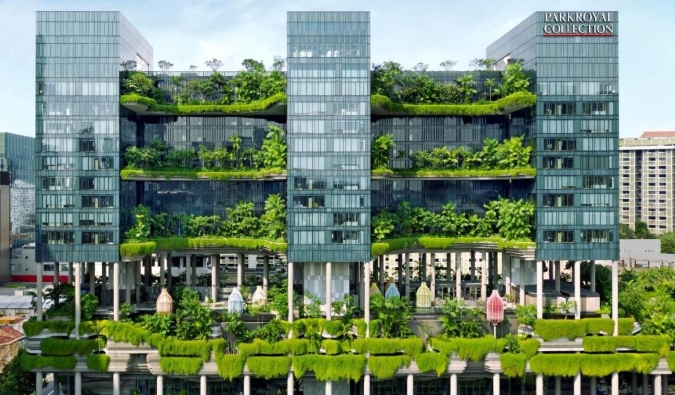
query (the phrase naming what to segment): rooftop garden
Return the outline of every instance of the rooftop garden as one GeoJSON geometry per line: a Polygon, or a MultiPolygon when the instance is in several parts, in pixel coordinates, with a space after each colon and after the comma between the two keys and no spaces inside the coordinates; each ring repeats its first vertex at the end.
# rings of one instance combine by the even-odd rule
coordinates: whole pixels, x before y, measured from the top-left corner
{"type": "Polygon", "coordinates": [[[451,150],[444,146],[428,150],[421,150],[411,154],[412,169],[389,169],[389,162],[392,152],[399,158],[406,155],[406,151],[394,151],[395,143],[391,134],[383,134],[374,139],[372,146],[371,164],[374,176],[399,176],[448,177],[496,177],[535,176],[536,170],[530,166],[531,160],[532,147],[523,145],[523,137],[513,137],[501,143],[494,139],[485,139],[484,144],[481,150],[473,152],[462,147],[451,150]]]}

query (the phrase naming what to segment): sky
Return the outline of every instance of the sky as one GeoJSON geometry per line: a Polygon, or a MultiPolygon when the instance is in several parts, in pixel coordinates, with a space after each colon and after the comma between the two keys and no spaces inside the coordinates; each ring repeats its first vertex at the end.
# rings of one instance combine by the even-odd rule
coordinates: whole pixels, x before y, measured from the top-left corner
{"type": "Polygon", "coordinates": [[[675,13],[675,0],[567,0],[563,1],[523,0],[291,0],[0,0],[0,131],[34,136],[35,112],[35,12],[40,10],[121,11],[154,47],[154,62],[165,59],[175,64],[172,70],[186,70],[193,64],[200,70],[208,70],[204,63],[208,59],[216,58],[224,61],[221,70],[234,71],[241,69],[241,61],[247,58],[261,60],[270,66],[274,55],[286,56],[286,11],[313,10],[365,10],[371,12],[371,61],[375,63],[392,60],[410,69],[419,62],[428,63],[430,70],[440,69],[439,63],[448,59],[458,61],[454,70],[468,70],[470,59],[485,58],[485,48],[535,11],[619,11],[620,101],[620,137],[637,137],[645,130],[675,130],[675,114],[671,102],[675,84],[670,78],[675,60],[675,45],[671,39],[675,13]]]}

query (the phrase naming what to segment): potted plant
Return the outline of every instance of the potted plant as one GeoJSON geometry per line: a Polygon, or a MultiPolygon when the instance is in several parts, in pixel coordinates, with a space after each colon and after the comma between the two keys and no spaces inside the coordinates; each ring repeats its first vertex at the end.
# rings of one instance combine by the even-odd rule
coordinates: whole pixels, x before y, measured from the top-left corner
{"type": "Polygon", "coordinates": [[[533,325],[537,317],[536,306],[532,305],[519,305],[515,307],[515,312],[518,319],[519,325],[518,331],[519,333],[531,336],[534,334],[534,330],[533,325]]]}

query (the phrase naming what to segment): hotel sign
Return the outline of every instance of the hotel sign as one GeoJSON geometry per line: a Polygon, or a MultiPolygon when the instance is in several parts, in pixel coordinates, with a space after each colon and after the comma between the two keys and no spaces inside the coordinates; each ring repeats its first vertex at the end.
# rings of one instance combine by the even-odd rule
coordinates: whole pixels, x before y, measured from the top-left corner
{"type": "Polygon", "coordinates": [[[545,12],[545,19],[543,27],[543,36],[614,36],[614,23],[611,12],[545,12]]]}

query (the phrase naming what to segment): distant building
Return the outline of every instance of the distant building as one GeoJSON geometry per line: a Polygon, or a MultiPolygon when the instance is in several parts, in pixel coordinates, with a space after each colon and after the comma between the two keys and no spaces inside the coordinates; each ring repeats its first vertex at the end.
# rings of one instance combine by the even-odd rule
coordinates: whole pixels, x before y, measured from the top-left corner
{"type": "Polygon", "coordinates": [[[34,241],[35,225],[34,215],[35,207],[34,201],[35,197],[35,176],[34,172],[35,138],[11,133],[1,132],[0,137],[0,171],[9,171],[11,180],[10,196],[11,202],[11,237],[12,248],[17,248],[23,245],[34,241]]]}
{"type": "Polygon", "coordinates": [[[0,326],[0,373],[4,368],[17,354],[22,344],[22,340],[25,336],[24,334],[8,325],[0,326]]]}
{"type": "Polygon", "coordinates": [[[675,131],[663,131],[659,132],[644,132],[640,138],[620,138],[620,223],[625,224],[634,229],[636,221],[646,222],[650,232],[657,235],[674,230],[675,212],[675,181],[673,177],[675,162],[675,131]]]}
{"type": "Polygon", "coordinates": [[[11,253],[10,248],[11,244],[10,239],[10,232],[11,228],[10,219],[10,174],[6,171],[0,171],[0,283],[9,281],[10,273],[10,261],[11,253]]]}
{"type": "Polygon", "coordinates": [[[622,239],[620,242],[620,260],[625,267],[640,268],[667,266],[675,267],[675,254],[667,254],[661,253],[661,239],[622,239]]]}

